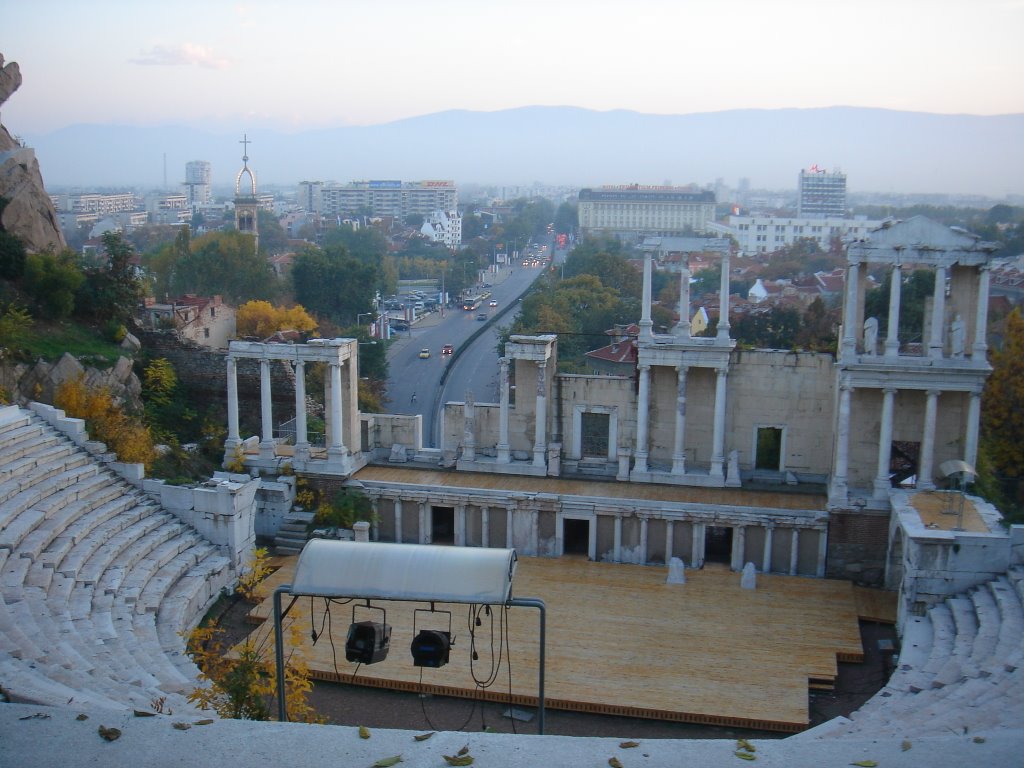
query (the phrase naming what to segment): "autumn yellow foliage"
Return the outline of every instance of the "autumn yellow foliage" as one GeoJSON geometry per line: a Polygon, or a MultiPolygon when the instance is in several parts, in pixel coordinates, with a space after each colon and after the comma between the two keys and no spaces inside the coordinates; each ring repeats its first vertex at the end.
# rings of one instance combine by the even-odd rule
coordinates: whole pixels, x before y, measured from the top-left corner
{"type": "Polygon", "coordinates": [[[317,323],[307,312],[303,306],[298,304],[293,307],[277,307],[266,301],[254,300],[245,303],[238,308],[236,315],[236,331],[239,336],[252,336],[265,339],[280,330],[293,330],[301,332],[314,331],[317,327],[317,323]]]}
{"type": "Polygon", "coordinates": [[[106,388],[89,388],[85,384],[83,375],[66,381],[57,388],[53,404],[64,411],[68,417],[84,419],[91,439],[105,443],[108,449],[114,451],[122,462],[143,464],[148,469],[155,457],[153,439],[150,431],[141,420],[128,414],[106,388]]]}

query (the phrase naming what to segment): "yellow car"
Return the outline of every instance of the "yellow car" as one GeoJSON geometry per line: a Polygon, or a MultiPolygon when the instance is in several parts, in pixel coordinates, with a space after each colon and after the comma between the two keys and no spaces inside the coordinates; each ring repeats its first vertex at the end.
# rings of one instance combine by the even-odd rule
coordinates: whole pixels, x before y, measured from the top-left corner
{"type": "Polygon", "coordinates": [[[424,359],[430,358],[431,354],[429,348],[422,348],[419,353],[419,358],[424,359]]]}

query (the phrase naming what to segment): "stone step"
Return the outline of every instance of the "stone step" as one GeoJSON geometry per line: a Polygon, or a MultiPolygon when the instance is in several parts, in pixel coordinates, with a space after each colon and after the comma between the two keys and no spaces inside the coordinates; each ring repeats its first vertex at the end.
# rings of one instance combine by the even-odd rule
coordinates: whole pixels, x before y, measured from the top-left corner
{"type": "Polygon", "coordinates": [[[78,497],[75,501],[48,515],[46,520],[35,530],[23,539],[20,545],[18,554],[36,561],[58,536],[64,535],[80,518],[91,515],[102,506],[120,500],[122,507],[133,501],[132,497],[124,495],[122,489],[107,483],[103,483],[85,493],[79,488],[78,497]]]}
{"type": "Polygon", "coordinates": [[[72,579],[76,578],[80,570],[99,548],[120,532],[152,516],[157,509],[154,505],[147,503],[123,505],[116,500],[108,505],[104,505],[86,519],[78,521],[68,530],[64,536],[52,543],[50,548],[39,557],[44,564],[49,564],[56,572],[72,579]]]}
{"type": "MultiPolygon", "coordinates": [[[[49,463],[69,455],[73,452],[72,446],[59,440],[55,435],[36,436],[26,435],[18,446],[6,446],[0,455],[0,461],[3,468],[0,472],[0,482],[5,482],[22,474],[38,466],[49,463]]],[[[31,427],[30,429],[41,432],[39,427],[31,427]]]]}
{"type": "Polygon", "coordinates": [[[19,514],[44,499],[51,494],[62,489],[86,476],[96,474],[97,466],[88,464],[84,456],[72,454],[64,459],[51,462],[33,469],[0,485],[0,527],[6,526],[19,514]]]}

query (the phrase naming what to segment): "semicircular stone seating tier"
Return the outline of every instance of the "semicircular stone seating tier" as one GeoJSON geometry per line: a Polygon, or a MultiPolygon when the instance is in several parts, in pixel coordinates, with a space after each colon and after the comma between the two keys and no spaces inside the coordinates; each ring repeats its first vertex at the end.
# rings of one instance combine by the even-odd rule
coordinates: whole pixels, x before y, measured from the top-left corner
{"type": "Polygon", "coordinates": [[[15,700],[60,706],[76,705],[182,714],[198,712],[185,698],[198,684],[198,670],[185,653],[182,632],[191,629],[234,576],[228,559],[195,531],[32,412],[12,406],[0,409],[0,686],[15,700]]]}
{"type": "Polygon", "coordinates": [[[1019,727],[1024,708],[1024,567],[1013,566],[1002,576],[930,607],[924,615],[914,617],[906,624],[898,664],[885,687],[848,718],[839,718],[815,730],[821,738],[840,738],[848,736],[945,736],[1019,727]]]}

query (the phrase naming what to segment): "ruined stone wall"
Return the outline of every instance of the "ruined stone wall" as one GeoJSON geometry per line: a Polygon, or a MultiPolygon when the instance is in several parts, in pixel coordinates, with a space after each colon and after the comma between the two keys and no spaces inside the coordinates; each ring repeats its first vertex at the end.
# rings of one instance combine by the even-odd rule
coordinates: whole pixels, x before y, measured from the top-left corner
{"type": "Polygon", "coordinates": [[[832,510],[829,515],[827,577],[845,579],[869,586],[883,586],[888,536],[889,513],[860,510],[832,510]]]}

